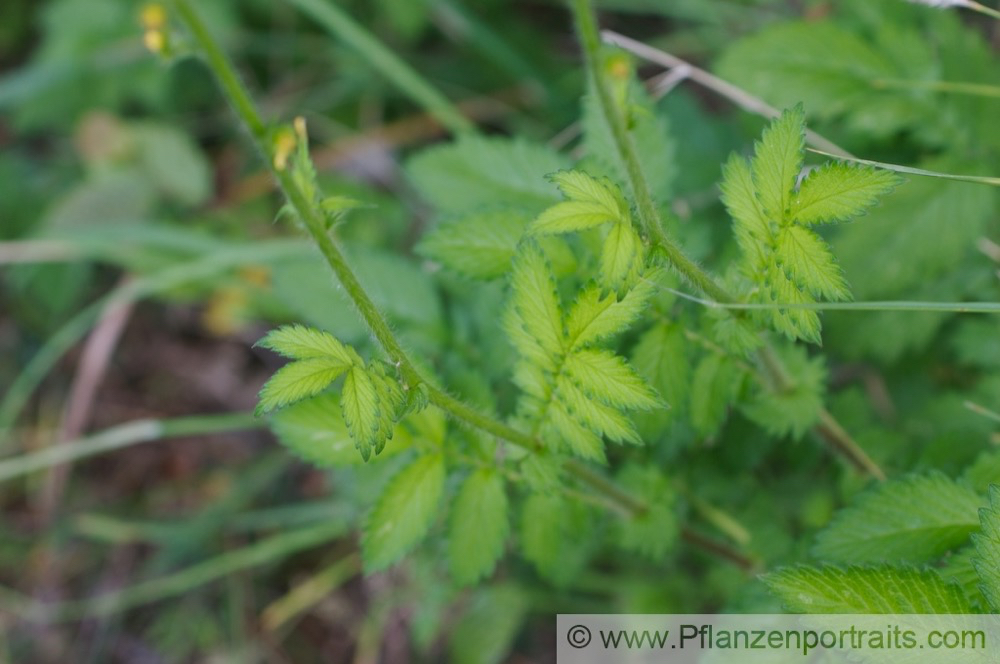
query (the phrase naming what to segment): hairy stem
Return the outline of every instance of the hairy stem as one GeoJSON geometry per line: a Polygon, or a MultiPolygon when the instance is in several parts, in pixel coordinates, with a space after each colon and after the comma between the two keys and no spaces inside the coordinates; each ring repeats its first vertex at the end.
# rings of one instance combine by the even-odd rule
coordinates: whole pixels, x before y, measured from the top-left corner
{"type": "MultiPolygon", "coordinates": [[[[249,131],[257,148],[270,168],[284,194],[303,222],[307,230],[381,347],[397,367],[407,387],[412,388],[422,384],[427,388],[430,401],[456,419],[533,452],[541,450],[541,444],[538,440],[478,411],[428,383],[420,374],[391,330],[385,318],[360,283],[337,244],[327,231],[322,212],[314,208],[295,184],[290,173],[274,168],[268,149],[268,131],[230,61],[207,30],[188,0],[173,0],[179,15],[200,49],[236,114],[249,131]]],[[[577,479],[605,496],[630,514],[641,513],[647,509],[646,505],[609,481],[580,463],[571,460],[566,463],[566,469],[577,479]]]]}
{"type": "MultiPolygon", "coordinates": [[[[620,109],[616,106],[605,72],[599,61],[601,42],[590,0],[571,0],[572,8],[588,68],[605,118],[626,171],[636,202],[642,228],[656,250],[660,251],[676,271],[689,282],[717,303],[728,304],[739,302],[713,276],[690,259],[665,231],[641,167],[635,147],[620,109]]],[[[880,479],[885,479],[884,473],[850,437],[827,410],[822,410],[816,430],[833,451],[846,457],[851,465],[880,479]]],[[[766,345],[761,358],[778,390],[788,389],[790,381],[778,358],[766,345]]]]}

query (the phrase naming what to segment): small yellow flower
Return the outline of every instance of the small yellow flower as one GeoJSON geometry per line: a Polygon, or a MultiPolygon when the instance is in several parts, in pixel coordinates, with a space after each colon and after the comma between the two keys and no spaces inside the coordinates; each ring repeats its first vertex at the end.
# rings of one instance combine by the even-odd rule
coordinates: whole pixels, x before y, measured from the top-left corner
{"type": "Polygon", "coordinates": [[[149,3],[143,6],[140,15],[140,22],[147,31],[159,31],[166,25],[167,19],[167,14],[165,8],[160,3],[149,3]]]}

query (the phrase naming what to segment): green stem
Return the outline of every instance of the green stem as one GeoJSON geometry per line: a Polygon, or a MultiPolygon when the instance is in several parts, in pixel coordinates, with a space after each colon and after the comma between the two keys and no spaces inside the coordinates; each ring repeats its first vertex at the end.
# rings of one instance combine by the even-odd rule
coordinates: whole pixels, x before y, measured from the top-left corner
{"type": "MultiPolygon", "coordinates": [[[[542,447],[540,441],[475,410],[424,380],[394,335],[384,317],[353,273],[342,252],[326,229],[325,220],[300,191],[287,171],[275,169],[267,149],[268,132],[246,90],[228,59],[211,36],[188,0],[173,0],[178,13],[197,43],[238,117],[243,121],[289,202],[302,220],[307,230],[376,339],[398,369],[407,387],[414,388],[422,384],[427,387],[430,401],[452,416],[472,426],[533,452],[538,452],[542,447]]],[[[608,481],[580,464],[570,461],[566,467],[576,478],[609,497],[629,513],[640,513],[646,510],[645,505],[608,481]]]]}
{"type": "MultiPolygon", "coordinates": [[[[724,305],[740,301],[715,280],[713,276],[695,263],[666,233],[651,194],[624,118],[616,105],[603,69],[599,61],[601,42],[590,0],[572,0],[572,8],[586,61],[603,114],[611,130],[612,136],[620,157],[626,168],[627,175],[635,198],[641,225],[656,250],[660,251],[676,271],[694,286],[714,301],[724,305]]],[[[823,410],[817,427],[823,439],[829,443],[833,450],[844,455],[856,467],[872,473],[875,477],[884,478],[884,474],[858,446],[828,412],[823,410]]],[[[790,383],[783,367],[770,349],[765,349],[771,356],[763,358],[764,365],[781,369],[771,374],[777,390],[787,389],[790,383]]]]}
{"type": "Polygon", "coordinates": [[[965,6],[973,11],[975,11],[998,20],[1000,20],[1000,11],[993,9],[973,0],[972,0],[965,6]]]}

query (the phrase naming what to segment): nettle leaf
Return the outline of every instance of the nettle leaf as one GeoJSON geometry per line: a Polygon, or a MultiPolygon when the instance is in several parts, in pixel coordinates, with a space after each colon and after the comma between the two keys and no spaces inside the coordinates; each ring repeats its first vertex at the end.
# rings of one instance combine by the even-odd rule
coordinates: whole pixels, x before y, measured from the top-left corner
{"type": "Polygon", "coordinates": [[[1000,487],[993,484],[990,488],[990,506],[979,511],[982,532],[972,536],[976,551],[976,555],[973,560],[973,564],[980,579],[980,589],[994,612],[1000,612],[1000,487]]]}
{"type": "Polygon", "coordinates": [[[259,415],[317,394],[327,388],[330,384],[352,366],[339,358],[325,357],[315,357],[289,363],[280,369],[268,380],[259,393],[259,401],[254,413],[259,415]]]}
{"type": "Polygon", "coordinates": [[[426,234],[416,248],[419,253],[461,274],[482,279],[492,279],[502,276],[508,271],[518,243],[530,221],[529,216],[518,210],[504,209],[477,212],[441,223],[426,234]]]}
{"type": "Polygon", "coordinates": [[[647,275],[620,300],[614,294],[602,295],[602,289],[596,286],[590,286],[580,293],[569,312],[567,319],[567,339],[570,352],[608,339],[626,330],[640,317],[655,289],[655,276],[647,275]]]}
{"type": "Polygon", "coordinates": [[[792,384],[784,389],[768,388],[762,389],[749,404],[743,405],[743,412],[756,423],[775,436],[790,435],[799,439],[818,419],[824,403],[827,374],[822,356],[810,358],[803,347],[793,346],[780,352],[792,384]]]}
{"type": "Polygon", "coordinates": [[[522,506],[520,529],[520,548],[525,558],[533,564],[540,574],[558,586],[565,586],[583,569],[589,557],[591,548],[587,535],[593,532],[590,511],[578,501],[569,501],[557,494],[546,494],[534,493],[529,496],[522,506]]]}
{"type": "Polygon", "coordinates": [[[977,513],[981,501],[975,491],[938,473],[928,475],[912,476],[887,482],[862,495],[851,507],[840,511],[829,527],[820,534],[814,552],[821,559],[842,563],[899,562],[921,563],[933,561],[948,551],[964,544],[979,525],[977,513]]]}
{"type": "Polygon", "coordinates": [[[791,612],[817,614],[965,614],[974,612],[972,605],[957,585],[946,583],[936,571],[885,566],[840,568],[834,567],[819,568],[799,566],[784,569],[764,575],[763,581],[791,612]]]}
{"type": "Polygon", "coordinates": [[[583,349],[567,356],[564,367],[565,374],[577,383],[587,395],[614,408],[647,410],[666,406],[655,393],[624,359],[607,350],[583,349]]]}
{"type": "Polygon", "coordinates": [[[679,538],[680,526],[676,511],[676,494],[669,481],[656,467],[650,466],[628,465],[618,475],[619,483],[647,503],[648,509],[645,513],[624,518],[618,522],[618,535],[614,541],[623,548],[643,555],[655,561],[663,560],[666,555],[675,545],[679,538]]]}
{"type": "Polygon", "coordinates": [[[568,160],[551,148],[519,139],[465,136],[453,143],[432,147],[418,154],[407,163],[407,172],[421,194],[440,211],[455,213],[467,212],[490,206],[518,206],[535,212],[559,200],[555,186],[545,179],[545,175],[566,168],[568,160]]]}
{"type": "Polygon", "coordinates": [[[643,265],[643,247],[641,239],[630,224],[619,223],[612,227],[604,241],[601,257],[600,272],[602,282],[605,286],[621,295],[635,284],[641,273],[643,265]]]}
{"type": "Polygon", "coordinates": [[[502,476],[493,469],[480,469],[475,471],[464,481],[452,505],[448,547],[453,577],[458,584],[470,584],[491,573],[502,554],[509,531],[508,500],[502,476]]]}
{"type": "MultiPolygon", "coordinates": [[[[373,448],[379,447],[384,415],[383,410],[387,405],[381,402],[376,384],[371,375],[361,367],[353,367],[346,376],[343,387],[340,402],[344,420],[358,450],[365,461],[369,459],[373,448]]],[[[384,444],[384,437],[380,441],[384,444]]]]}
{"type": "Polygon", "coordinates": [[[761,140],[755,144],[755,153],[750,165],[752,180],[763,210],[770,220],[783,220],[789,207],[794,185],[802,168],[805,136],[805,116],[803,107],[800,103],[793,108],[786,110],[764,130],[761,140]]]}
{"type": "Polygon", "coordinates": [[[534,243],[526,243],[515,258],[511,276],[511,294],[505,328],[515,347],[522,356],[548,363],[552,357],[560,353],[563,346],[563,322],[554,278],[542,251],[534,243]]]}
{"type": "Polygon", "coordinates": [[[436,515],[444,487],[445,471],[442,455],[433,454],[419,457],[399,472],[390,480],[366,522],[361,543],[362,557],[366,571],[370,573],[390,566],[399,560],[417,545],[426,534],[436,515]]]}
{"type": "Polygon", "coordinates": [[[562,171],[549,176],[568,200],[548,208],[532,223],[531,232],[538,235],[566,233],[588,229],[608,222],[631,223],[629,208],[618,187],[605,178],[598,179],[580,171],[562,171]]]}
{"type": "MultiPolygon", "coordinates": [[[[322,393],[314,397],[301,401],[281,410],[271,417],[269,425],[280,442],[298,457],[320,468],[331,468],[355,465],[363,463],[338,407],[338,394],[322,393]]],[[[402,428],[395,434],[394,443],[383,455],[393,454],[409,448],[412,443],[411,436],[402,428]]]]}
{"type": "Polygon", "coordinates": [[[892,171],[850,165],[842,162],[831,162],[811,171],[801,184],[799,191],[792,200],[790,214],[793,220],[800,224],[817,224],[848,220],[862,214],[878,203],[879,199],[890,192],[901,183],[902,179],[892,171]]]}

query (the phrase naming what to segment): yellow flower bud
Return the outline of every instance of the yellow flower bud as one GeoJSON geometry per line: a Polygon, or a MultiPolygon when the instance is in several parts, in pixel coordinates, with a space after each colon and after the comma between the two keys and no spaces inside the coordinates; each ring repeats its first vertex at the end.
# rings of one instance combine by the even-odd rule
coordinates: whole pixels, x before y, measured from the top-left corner
{"type": "Polygon", "coordinates": [[[274,149],[273,162],[275,170],[282,171],[286,169],[289,157],[291,156],[297,145],[297,139],[295,133],[286,128],[282,128],[275,137],[274,142],[274,149]]]}

